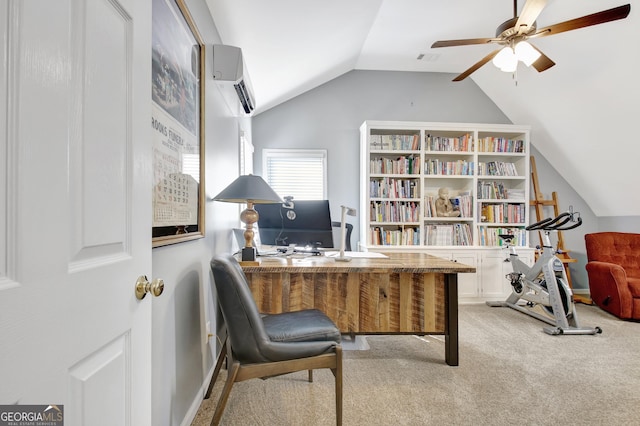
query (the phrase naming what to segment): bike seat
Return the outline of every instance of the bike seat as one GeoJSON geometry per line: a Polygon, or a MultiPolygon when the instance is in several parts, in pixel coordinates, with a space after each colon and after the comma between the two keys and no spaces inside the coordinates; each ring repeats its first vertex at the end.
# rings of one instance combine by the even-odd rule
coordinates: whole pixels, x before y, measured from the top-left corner
{"type": "Polygon", "coordinates": [[[500,234],[497,236],[502,239],[508,243],[510,243],[515,237],[514,235],[510,234],[500,234]]]}

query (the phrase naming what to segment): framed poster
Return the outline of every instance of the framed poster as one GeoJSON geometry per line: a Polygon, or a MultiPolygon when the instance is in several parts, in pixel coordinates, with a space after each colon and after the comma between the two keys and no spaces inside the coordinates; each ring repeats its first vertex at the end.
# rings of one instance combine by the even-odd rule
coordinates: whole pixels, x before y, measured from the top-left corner
{"type": "Polygon", "coordinates": [[[152,22],[152,102],[153,190],[152,246],[156,247],[204,237],[204,134],[203,130],[204,66],[204,45],[183,0],[153,0],[152,22]]]}

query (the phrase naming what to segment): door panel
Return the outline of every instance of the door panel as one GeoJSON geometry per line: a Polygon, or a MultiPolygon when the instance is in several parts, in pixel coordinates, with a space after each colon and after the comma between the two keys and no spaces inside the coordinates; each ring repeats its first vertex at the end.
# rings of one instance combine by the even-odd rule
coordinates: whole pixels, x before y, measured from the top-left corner
{"type": "Polygon", "coordinates": [[[71,256],[72,261],[71,270],[87,267],[85,263],[90,259],[93,267],[103,262],[128,257],[131,226],[131,218],[127,211],[131,201],[132,176],[128,171],[132,170],[131,160],[132,144],[130,128],[132,124],[131,109],[131,94],[128,88],[132,86],[131,35],[131,19],[109,1],[101,0],[76,6],[87,9],[82,13],[74,14],[77,19],[85,18],[87,22],[74,22],[72,38],[76,57],[73,62],[77,64],[76,72],[73,81],[75,97],[72,108],[77,110],[71,118],[78,131],[72,134],[71,143],[70,171],[74,174],[69,181],[73,220],[71,256]],[[111,34],[106,40],[104,34],[111,34]]]}
{"type": "Polygon", "coordinates": [[[83,359],[70,368],[70,396],[66,412],[68,420],[79,425],[123,425],[128,424],[128,413],[131,408],[127,396],[128,385],[131,381],[127,365],[130,361],[128,354],[130,353],[130,336],[126,334],[109,343],[83,359]]]}

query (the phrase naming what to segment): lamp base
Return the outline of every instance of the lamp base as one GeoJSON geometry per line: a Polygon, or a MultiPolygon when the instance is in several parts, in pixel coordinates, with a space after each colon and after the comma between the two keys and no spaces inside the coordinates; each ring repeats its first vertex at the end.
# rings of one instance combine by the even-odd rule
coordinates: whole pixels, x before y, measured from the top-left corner
{"type": "Polygon", "coordinates": [[[242,255],[241,260],[244,261],[256,261],[256,248],[254,247],[246,247],[242,248],[242,255]]]}

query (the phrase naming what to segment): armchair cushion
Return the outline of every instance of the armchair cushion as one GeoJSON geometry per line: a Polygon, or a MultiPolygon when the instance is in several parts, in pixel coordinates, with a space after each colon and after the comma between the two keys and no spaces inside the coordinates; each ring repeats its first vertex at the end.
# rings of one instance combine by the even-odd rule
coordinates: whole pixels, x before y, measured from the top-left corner
{"type": "Polygon", "coordinates": [[[585,234],[585,239],[588,262],[586,266],[592,300],[603,309],[623,319],[640,319],[640,234],[612,232],[585,234]]]}

